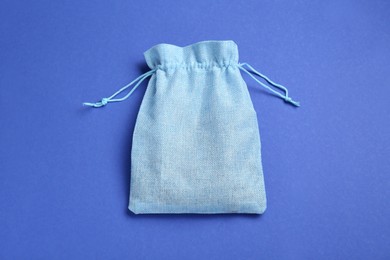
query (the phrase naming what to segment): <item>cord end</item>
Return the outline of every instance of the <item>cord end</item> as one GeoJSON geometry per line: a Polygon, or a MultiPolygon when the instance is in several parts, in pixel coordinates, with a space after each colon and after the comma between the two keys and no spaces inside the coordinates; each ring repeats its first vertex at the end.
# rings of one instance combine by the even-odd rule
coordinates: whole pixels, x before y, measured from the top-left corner
{"type": "Polygon", "coordinates": [[[285,100],[285,102],[289,103],[297,107],[300,107],[300,102],[295,101],[290,98],[291,97],[286,97],[285,100]]]}
{"type": "Polygon", "coordinates": [[[104,97],[101,101],[94,103],[85,102],[84,101],[83,106],[88,106],[96,108],[102,107],[106,105],[107,103],[108,105],[109,99],[105,98],[104,97]]]}

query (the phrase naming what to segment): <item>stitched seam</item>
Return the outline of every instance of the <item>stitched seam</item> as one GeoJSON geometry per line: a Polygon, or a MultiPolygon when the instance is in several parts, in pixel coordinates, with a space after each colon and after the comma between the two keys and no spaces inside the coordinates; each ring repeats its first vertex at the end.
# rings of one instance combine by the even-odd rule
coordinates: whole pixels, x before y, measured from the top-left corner
{"type": "Polygon", "coordinates": [[[222,63],[218,64],[214,63],[199,63],[183,64],[159,65],[155,66],[156,69],[161,70],[172,70],[183,69],[187,70],[196,69],[203,69],[222,68],[226,68],[230,66],[234,66],[238,67],[238,63],[234,62],[236,63],[222,63]]]}

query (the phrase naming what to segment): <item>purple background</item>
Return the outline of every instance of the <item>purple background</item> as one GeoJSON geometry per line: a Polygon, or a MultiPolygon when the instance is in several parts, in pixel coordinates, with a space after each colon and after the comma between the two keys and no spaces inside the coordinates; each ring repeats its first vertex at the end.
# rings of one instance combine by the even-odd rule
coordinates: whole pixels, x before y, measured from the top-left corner
{"type": "Polygon", "coordinates": [[[390,1],[384,1],[156,1],[27,1],[1,0],[0,8],[0,259],[7,259],[330,259],[390,259],[390,1]],[[182,46],[204,40],[224,40],[233,39],[239,46],[241,62],[247,62],[276,81],[288,86],[292,97],[301,102],[302,107],[297,109],[266,93],[249,77],[244,75],[259,119],[268,204],[267,212],[261,216],[233,215],[159,215],[135,216],[127,210],[129,189],[131,139],[137,113],[146,87],[146,82],[125,102],[98,109],[89,109],[80,105],[84,101],[95,101],[109,95],[146,70],[143,52],[157,43],[170,43],[182,46]]]}

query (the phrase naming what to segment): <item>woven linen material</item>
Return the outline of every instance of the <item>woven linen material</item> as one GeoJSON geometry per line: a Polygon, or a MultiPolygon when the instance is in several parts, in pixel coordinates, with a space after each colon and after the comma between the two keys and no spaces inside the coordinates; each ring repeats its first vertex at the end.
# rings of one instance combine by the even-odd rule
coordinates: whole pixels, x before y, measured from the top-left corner
{"type": "Polygon", "coordinates": [[[141,105],[134,130],[131,160],[131,181],[129,209],[136,214],[145,213],[263,213],[266,207],[266,199],[261,160],[260,139],[257,118],[247,87],[241,76],[238,64],[238,47],[233,41],[206,41],[183,47],[166,44],[156,45],[144,53],[148,66],[156,71],[150,80],[141,105]]]}

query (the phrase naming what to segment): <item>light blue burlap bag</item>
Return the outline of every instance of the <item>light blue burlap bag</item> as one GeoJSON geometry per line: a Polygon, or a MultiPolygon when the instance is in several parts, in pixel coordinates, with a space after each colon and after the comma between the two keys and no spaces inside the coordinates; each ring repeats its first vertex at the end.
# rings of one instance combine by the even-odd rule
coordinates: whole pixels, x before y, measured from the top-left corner
{"type": "Polygon", "coordinates": [[[273,82],[247,64],[238,62],[238,46],[232,41],[205,41],[184,47],[167,44],[159,44],[146,51],[144,55],[150,70],[111,96],[96,103],[83,103],[95,107],[102,107],[108,103],[121,101],[129,97],[145,78],[151,77],[139,111],[135,126],[131,156],[131,181],[129,209],[136,214],[141,213],[263,213],[266,208],[266,199],[261,158],[261,148],[257,117],[246,85],[241,75],[240,70],[249,75],[264,87],[293,105],[300,106],[288,96],[287,89],[273,82]],[[134,88],[123,98],[115,98],[119,94],[134,84],[134,88]],[[255,76],[262,78],[269,86],[258,80],[255,76]],[[276,91],[270,86],[278,88],[284,92],[276,91]]]}

